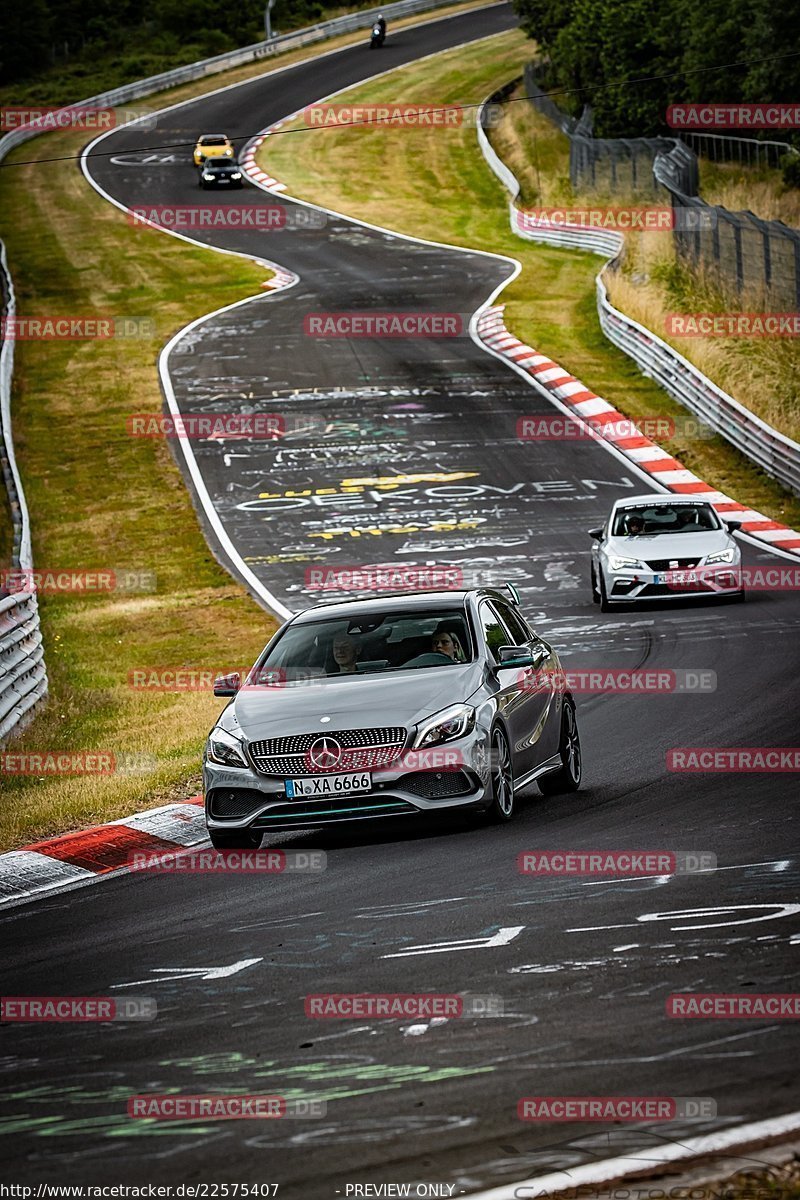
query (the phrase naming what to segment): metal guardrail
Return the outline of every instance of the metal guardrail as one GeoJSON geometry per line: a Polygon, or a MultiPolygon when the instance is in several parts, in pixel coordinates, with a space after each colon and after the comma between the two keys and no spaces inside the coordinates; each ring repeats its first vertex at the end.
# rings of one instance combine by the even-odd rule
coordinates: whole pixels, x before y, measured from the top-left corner
{"type": "MultiPolygon", "coordinates": [[[[48,687],[36,595],[28,590],[4,596],[0,601],[0,745],[36,703],[46,695],[48,687]]],[[[26,571],[32,568],[30,521],[21,480],[15,459],[11,425],[11,394],[14,348],[13,339],[4,339],[0,351],[0,460],[11,512],[13,530],[12,569],[26,571]]],[[[7,264],[5,248],[0,242],[0,277],[5,315],[13,318],[16,310],[14,290],[7,264]]]]}
{"type": "Polygon", "coordinates": [[[557,246],[588,250],[609,259],[596,277],[597,310],[601,327],[607,338],[631,358],[645,375],[652,378],[682,405],[793,493],[800,495],[800,445],[770,426],[721,389],[674,349],[655,334],[611,305],[603,275],[619,257],[624,240],[620,233],[580,228],[547,229],[524,223],[524,211],[517,208],[515,202],[521,188],[517,179],[492,148],[485,131],[484,110],[498,99],[496,93],[480,108],[478,124],[478,139],[481,150],[490,168],[511,193],[510,216],[512,230],[520,237],[557,246]]]}
{"type": "Polygon", "coordinates": [[[619,255],[624,247],[624,238],[617,232],[562,225],[555,227],[536,223],[530,211],[518,208],[515,202],[520,192],[520,184],[510,169],[502,160],[492,146],[486,132],[488,125],[485,114],[490,108],[494,109],[514,88],[519,81],[515,79],[491,95],[480,108],[477,124],[477,133],[480,149],[491,170],[510,193],[509,214],[511,229],[517,236],[563,248],[578,249],[600,254],[612,260],[619,255]]]}
{"type": "Polygon", "coordinates": [[[29,592],[9,596],[0,601],[0,745],[4,742],[19,724],[22,719],[47,693],[47,680],[36,596],[29,592]]]}
{"type": "Polygon", "coordinates": [[[779,167],[783,158],[788,155],[796,155],[800,152],[788,142],[768,139],[759,139],[681,130],[680,138],[698,155],[706,158],[713,162],[737,162],[746,166],[769,166],[775,168],[779,167]]]}
{"type": "MultiPolygon", "coordinates": [[[[123,105],[164,90],[246,64],[275,56],[286,51],[328,39],[337,35],[370,27],[380,12],[386,17],[398,19],[453,4],[453,0],[398,0],[385,6],[364,9],[237,49],[122,86],[70,104],[64,108],[98,107],[123,105]]],[[[46,131],[34,125],[27,125],[11,131],[0,139],[0,161],[16,146],[46,131]]]]}

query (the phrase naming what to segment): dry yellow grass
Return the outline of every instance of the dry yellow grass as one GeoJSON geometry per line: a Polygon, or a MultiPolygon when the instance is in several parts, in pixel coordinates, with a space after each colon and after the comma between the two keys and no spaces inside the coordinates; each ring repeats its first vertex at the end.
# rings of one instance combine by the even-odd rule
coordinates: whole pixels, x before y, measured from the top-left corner
{"type": "MultiPolygon", "coordinates": [[[[655,332],[732,396],[764,420],[792,438],[800,439],[800,338],[678,337],[668,334],[667,318],[674,313],[747,311],[760,313],[773,307],[760,295],[728,297],[701,272],[691,270],[677,259],[670,233],[648,233],[627,236],[623,270],[605,273],[610,300],[620,310],[655,332]]],[[[615,192],[614,197],[574,194],[569,183],[569,140],[525,100],[508,104],[503,120],[491,135],[494,147],[522,183],[520,204],[642,203],[641,199],[615,192]]],[[[784,187],[778,171],[747,172],[744,168],[702,162],[703,196],[732,209],[749,208],[760,216],[800,222],[800,191],[784,187]]],[[[519,87],[511,96],[523,95],[519,87]]]]}
{"type": "Polygon", "coordinates": [[[691,271],[675,257],[670,233],[629,237],[623,270],[605,272],[610,301],[623,312],[648,327],[748,409],[788,436],[800,441],[800,345],[795,337],[674,336],[667,323],[671,314],[698,312],[760,312],[771,307],[758,295],[740,297],[735,305],[701,272],[691,271]]]}
{"type": "Polygon", "coordinates": [[[781,172],[777,169],[741,167],[737,164],[717,163],[701,158],[700,163],[701,194],[708,203],[721,205],[731,211],[750,211],[764,220],[780,220],[791,227],[800,229],[800,189],[786,186],[782,179],[781,172]]]}

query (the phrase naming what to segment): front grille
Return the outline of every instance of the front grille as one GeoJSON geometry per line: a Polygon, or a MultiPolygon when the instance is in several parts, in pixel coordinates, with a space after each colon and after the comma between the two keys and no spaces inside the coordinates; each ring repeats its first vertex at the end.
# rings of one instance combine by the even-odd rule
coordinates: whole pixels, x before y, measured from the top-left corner
{"type": "Polygon", "coordinates": [[[319,731],[263,740],[251,743],[249,749],[256,769],[262,774],[295,777],[333,772],[337,773],[372,770],[389,766],[398,758],[405,745],[407,734],[404,727],[376,727],[332,732],[319,731]],[[312,760],[310,753],[313,745],[323,739],[337,742],[341,748],[341,753],[336,762],[326,766],[312,760]]]}
{"type": "Polygon", "coordinates": [[[701,560],[696,557],[692,558],[679,558],[655,560],[647,560],[644,565],[655,572],[677,569],[691,569],[696,567],[701,560]]]}
{"type": "Polygon", "coordinates": [[[450,798],[469,793],[473,789],[469,779],[463,771],[446,771],[442,772],[420,771],[404,777],[395,784],[398,789],[430,800],[450,798]]]}
{"type": "Polygon", "coordinates": [[[234,788],[217,788],[210,793],[209,802],[210,816],[217,819],[245,817],[267,803],[271,798],[254,789],[234,788]]]}

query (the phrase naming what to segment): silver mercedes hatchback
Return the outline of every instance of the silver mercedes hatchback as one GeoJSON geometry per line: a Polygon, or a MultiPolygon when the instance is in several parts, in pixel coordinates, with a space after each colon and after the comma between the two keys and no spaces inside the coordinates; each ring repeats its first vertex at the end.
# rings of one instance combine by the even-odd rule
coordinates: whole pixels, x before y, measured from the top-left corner
{"type": "Polygon", "coordinates": [[[574,703],[556,652],[534,632],[521,613],[517,596],[491,589],[396,594],[320,605],[293,616],[273,637],[244,681],[237,674],[216,680],[215,695],[233,697],[209,735],[203,761],[206,821],[212,844],[219,849],[257,847],[266,831],[470,809],[499,822],[511,819],[518,793],[535,780],[543,794],[576,791],[581,780],[581,753],[574,703]]]}

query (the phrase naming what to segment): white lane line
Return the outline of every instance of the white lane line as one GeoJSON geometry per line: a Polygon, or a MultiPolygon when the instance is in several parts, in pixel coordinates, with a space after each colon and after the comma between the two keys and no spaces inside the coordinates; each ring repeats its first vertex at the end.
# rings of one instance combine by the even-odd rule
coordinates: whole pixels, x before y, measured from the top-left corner
{"type": "Polygon", "coordinates": [[[382,958],[391,958],[477,949],[491,948],[508,944],[513,940],[524,930],[525,926],[500,928],[496,934],[486,937],[422,944],[395,953],[383,955],[382,958]]]}
{"type": "Polygon", "coordinates": [[[766,902],[755,904],[721,904],[716,906],[645,913],[638,916],[635,923],[625,924],[570,928],[566,932],[602,931],[623,928],[641,928],[642,923],[650,923],[662,921],[683,921],[687,919],[721,917],[749,910],[775,910],[764,912],[761,916],[741,917],[712,922],[704,921],[699,924],[680,924],[671,926],[671,932],[685,930],[712,929],[735,926],[794,916],[800,913],[800,904],[791,902],[766,902]]]}
{"type": "Polygon", "coordinates": [[[428,1030],[448,1023],[448,1018],[433,1018],[428,1022],[414,1024],[404,1028],[402,1032],[404,1037],[414,1037],[424,1035],[428,1030]]]}
{"type": "Polygon", "coordinates": [[[765,1141],[789,1136],[800,1131],[800,1112],[795,1111],[780,1117],[742,1125],[715,1133],[686,1139],[679,1144],[645,1148],[625,1155],[503,1185],[471,1194],[471,1200],[533,1200],[576,1188],[581,1185],[590,1186],[607,1183],[630,1176],[657,1173],[659,1168],[667,1164],[720,1154],[765,1141]]]}
{"type": "MultiPolygon", "coordinates": [[[[293,615],[262,582],[245,562],[225,529],[212,501],[188,439],[180,438],[178,442],[184,457],[198,500],[223,552],[229,560],[235,572],[244,580],[269,611],[284,620],[293,615]]],[[[267,299],[264,295],[257,293],[234,303],[224,306],[189,323],[175,334],[160,353],[158,365],[162,386],[169,409],[173,416],[179,416],[180,412],[167,364],[172,349],[183,337],[202,324],[239,307],[267,299]]],[[[278,264],[260,256],[230,250],[197,240],[186,235],[154,224],[154,228],[180,240],[213,252],[246,259],[274,271],[278,277],[283,276],[281,291],[298,283],[300,278],[278,264]],[[286,278],[291,273],[291,283],[286,278]]],[[[96,145],[114,131],[110,130],[96,138],[83,152],[80,162],[83,173],[88,182],[103,198],[123,212],[132,212],[128,207],[111,196],[93,177],[87,164],[89,156],[96,145]]],[[[273,287],[272,294],[279,290],[273,287]]]]}
{"type": "Polygon", "coordinates": [[[151,968],[151,974],[158,977],[110,985],[115,989],[145,985],[152,985],[156,983],[189,980],[214,980],[227,978],[263,961],[262,957],[241,960],[224,966],[179,967],[167,968],[151,968]]]}
{"type": "MultiPolygon", "coordinates": [[[[762,862],[738,864],[699,869],[690,873],[695,875],[725,871],[738,870],[755,867],[770,867],[773,872],[783,872],[790,868],[793,860],[767,860],[762,862]]],[[[610,877],[604,880],[585,882],[583,886],[601,886],[608,883],[637,882],[648,879],[674,879],[676,875],[662,876],[651,876],[641,875],[629,880],[610,877]]]]}
{"type": "MultiPolygon", "coordinates": [[[[518,1048],[510,1055],[492,1057],[487,1064],[497,1069],[501,1063],[506,1070],[530,1071],[530,1064],[523,1060],[536,1058],[536,1070],[562,1070],[571,1068],[604,1067],[610,1066],[615,1068],[631,1064],[653,1064],[688,1056],[707,1059],[755,1057],[759,1050],[723,1051],[714,1049],[732,1043],[760,1037],[774,1032],[779,1026],[771,1025],[737,1034],[729,1035],[698,1043],[680,1046],[657,1054],[644,1054],[593,1059],[585,1057],[577,1060],[568,1059],[566,1051],[571,1048],[568,1042],[554,1048],[565,1051],[558,1058],[549,1060],[541,1057],[549,1048],[521,1052],[518,1048]]],[[[649,990],[660,990],[663,985],[659,984],[649,990]]]]}

